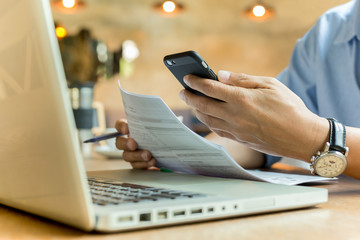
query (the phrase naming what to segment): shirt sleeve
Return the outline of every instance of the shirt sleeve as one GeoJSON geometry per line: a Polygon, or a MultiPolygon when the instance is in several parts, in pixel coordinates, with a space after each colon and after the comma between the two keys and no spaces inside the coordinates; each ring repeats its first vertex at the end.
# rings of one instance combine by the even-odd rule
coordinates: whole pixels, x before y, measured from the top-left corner
{"type": "Polygon", "coordinates": [[[303,38],[299,39],[296,44],[293,51],[290,62],[287,68],[280,73],[277,78],[291,90],[302,99],[305,104],[310,110],[316,114],[318,113],[318,109],[316,89],[317,68],[319,64],[319,53],[320,55],[319,47],[320,46],[318,32],[319,34],[319,20],[310,31],[305,34],[303,38]]]}

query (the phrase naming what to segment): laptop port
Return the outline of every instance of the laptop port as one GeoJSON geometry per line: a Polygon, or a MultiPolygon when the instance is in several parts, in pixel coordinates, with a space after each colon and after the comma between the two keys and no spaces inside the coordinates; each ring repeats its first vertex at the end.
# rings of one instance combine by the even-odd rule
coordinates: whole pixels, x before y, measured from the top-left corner
{"type": "Polygon", "coordinates": [[[208,213],[213,213],[214,211],[214,207],[208,207],[207,210],[208,213]]]}
{"type": "Polygon", "coordinates": [[[118,217],[118,222],[129,222],[133,221],[133,216],[122,216],[118,217]]]}
{"type": "Polygon", "coordinates": [[[162,211],[157,213],[157,218],[158,220],[162,220],[167,219],[167,212],[166,211],[162,211]]]}
{"type": "Polygon", "coordinates": [[[150,222],[151,220],[151,213],[143,213],[141,214],[140,215],[140,220],[139,218],[140,222],[150,222]]]}
{"type": "Polygon", "coordinates": [[[173,214],[174,217],[185,216],[185,210],[181,210],[177,211],[174,211],[173,214]]]}
{"type": "Polygon", "coordinates": [[[202,212],[202,208],[197,208],[199,209],[192,209],[191,212],[192,216],[194,214],[201,214],[202,212]]]}

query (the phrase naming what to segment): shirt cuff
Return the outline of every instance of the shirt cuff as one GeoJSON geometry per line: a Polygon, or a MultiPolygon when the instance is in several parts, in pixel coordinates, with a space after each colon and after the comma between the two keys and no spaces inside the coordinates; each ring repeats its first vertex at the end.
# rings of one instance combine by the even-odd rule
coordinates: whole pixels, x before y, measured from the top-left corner
{"type": "Polygon", "coordinates": [[[275,163],[281,160],[282,157],[269,155],[265,155],[265,163],[263,167],[265,168],[269,168],[275,163]]]}

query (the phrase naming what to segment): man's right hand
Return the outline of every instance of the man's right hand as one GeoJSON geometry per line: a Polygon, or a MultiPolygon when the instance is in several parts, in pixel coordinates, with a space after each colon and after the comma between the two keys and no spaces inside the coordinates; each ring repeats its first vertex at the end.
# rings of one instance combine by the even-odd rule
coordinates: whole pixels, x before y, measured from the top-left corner
{"type": "MultiPolygon", "coordinates": [[[[136,142],[133,138],[121,136],[116,138],[116,147],[119,149],[124,151],[123,154],[123,159],[128,162],[130,163],[133,168],[147,168],[152,167],[154,166],[156,161],[154,157],[152,155],[150,151],[146,150],[142,150],[138,149],[138,146],[136,142]]],[[[127,135],[129,134],[129,130],[127,121],[123,119],[121,119],[116,121],[115,127],[117,131],[123,134],[127,135]]]]}

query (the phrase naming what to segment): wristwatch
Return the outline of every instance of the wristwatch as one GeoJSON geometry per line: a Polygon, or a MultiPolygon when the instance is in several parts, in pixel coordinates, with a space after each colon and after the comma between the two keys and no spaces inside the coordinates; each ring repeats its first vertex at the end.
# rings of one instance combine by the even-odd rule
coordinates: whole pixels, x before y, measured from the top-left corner
{"type": "Polygon", "coordinates": [[[325,145],[324,152],[318,152],[317,155],[313,156],[310,161],[311,161],[310,169],[312,174],[321,176],[326,177],[335,177],[341,174],[346,169],[347,163],[346,157],[347,157],[349,149],[346,145],[346,130],[344,125],[333,118],[328,118],[330,126],[330,134],[329,141],[325,145]]]}

